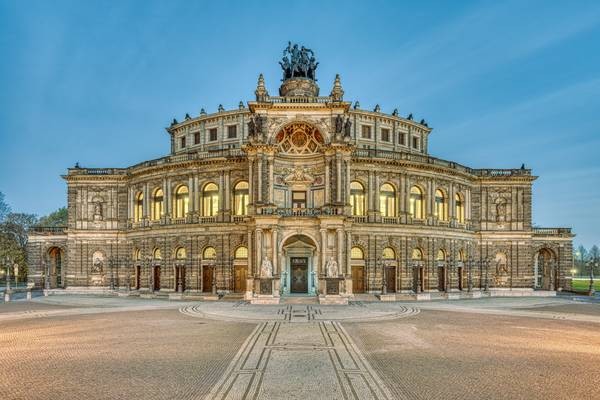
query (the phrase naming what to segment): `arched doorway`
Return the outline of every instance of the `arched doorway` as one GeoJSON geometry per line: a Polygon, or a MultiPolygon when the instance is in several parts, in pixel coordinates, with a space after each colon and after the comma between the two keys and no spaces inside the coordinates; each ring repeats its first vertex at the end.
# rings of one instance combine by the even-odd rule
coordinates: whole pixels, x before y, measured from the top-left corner
{"type": "Polygon", "coordinates": [[[555,290],[558,282],[557,279],[557,267],[556,258],[552,250],[546,248],[542,248],[536,253],[534,261],[534,288],[546,290],[555,290]]]}
{"type": "Polygon", "coordinates": [[[283,266],[282,270],[283,294],[316,294],[317,280],[316,256],[317,252],[317,246],[314,240],[306,235],[298,234],[287,238],[282,241],[282,253],[283,261],[279,264],[283,266]]]}
{"type": "Polygon", "coordinates": [[[62,249],[58,247],[51,247],[48,251],[48,265],[44,274],[46,277],[46,279],[49,279],[51,288],[60,288],[64,287],[63,271],[64,253],[62,249]]]}

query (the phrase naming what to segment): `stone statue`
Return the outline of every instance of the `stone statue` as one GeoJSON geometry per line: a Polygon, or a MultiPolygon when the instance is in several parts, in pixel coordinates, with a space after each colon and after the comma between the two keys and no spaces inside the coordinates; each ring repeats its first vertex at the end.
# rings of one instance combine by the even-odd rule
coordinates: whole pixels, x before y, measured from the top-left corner
{"type": "Polygon", "coordinates": [[[103,218],[102,203],[100,202],[96,202],[94,205],[94,212],[93,219],[96,221],[101,221],[103,218]]]}
{"type": "Polygon", "coordinates": [[[273,276],[273,267],[271,261],[265,256],[262,261],[261,265],[260,276],[262,278],[269,278],[273,276]]]}
{"type": "Polygon", "coordinates": [[[337,133],[341,133],[343,130],[344,123],[343,118],[342,116],[338,114],[335,120],[335,132],[337,133]]]}
{"type": "Polygon", "coordinates": [[[329,257],[331,258],[327,261],[326,266],[327,277],[338,277],[338,266],[337,262],[333,257],[329,257]]]}
{"type": "Polygon", "coordinates": [[[505,221],[506,217],[506,203],[504,202],[500,202],[496,204],[496,222],[501,223],[505,221]]]}
{"type": "Polygon", "coordinates": [[[93,253],[92,260],[92,265],[91,272],[94,273],[102,273],[103,269],[104,256],[101,252],[97,251],[98,252],[93,253]]]}
{"type": "Polygon", "coordinates": [[[344,126],[344,136],[349,137],[351,136],[351,129],[352,123],[350,119],[351,118],[348,118],[345,123],[344,126]]]}
{"type": "Polygon", "coordinates": [[[316,80],[315,75],[315,71],[319,63],[315,59],[313,51],[303,46],[299,48],[298,44],[292,45],[290,41],[284,50],[282,59],[279,63],[283,71],[283,80],[285,80],[296,77],[301,77],[316,80]]]}

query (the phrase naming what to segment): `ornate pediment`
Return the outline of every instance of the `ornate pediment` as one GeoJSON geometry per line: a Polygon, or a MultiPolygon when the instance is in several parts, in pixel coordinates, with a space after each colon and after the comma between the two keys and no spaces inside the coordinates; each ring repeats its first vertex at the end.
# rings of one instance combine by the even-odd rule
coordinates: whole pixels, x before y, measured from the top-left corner
{"type": "Polygon", "coordinates": [[[310,174],[308,169],[297,166],[291,169],[286,171],[286,174],[284,178],[284,182],[289,185],[310,185],[314,182],[315,178],[310,174]]]}

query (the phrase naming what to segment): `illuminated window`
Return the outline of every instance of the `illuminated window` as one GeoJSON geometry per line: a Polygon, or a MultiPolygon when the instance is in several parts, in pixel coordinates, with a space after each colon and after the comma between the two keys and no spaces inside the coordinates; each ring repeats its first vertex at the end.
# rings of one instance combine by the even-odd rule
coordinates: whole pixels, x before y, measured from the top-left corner
{"type": "Polygon", "coordinates": [[[184,260],[186,257],[186,249],[183,247],[178,247],[176,250],[175,254],[175,258],[178,260],[184,260]]]}
{"type": "Polygon", "coordinates": [[[203,259],[213,260],[216,259],[216,251],[214,247],[206,247],[203,252],[203,259]]]}
{"type": "Polygon", "coordinates": [[[365,191],[363,185],[356,181],[352,181],[350,187],[350,198],[352,210],[352,215],[361,216],[365,215],[365,191]]]}
{"type": "Polygon", "coordinates": [[[236,184],[234,188],[234,215],[247,215],[247,209],[249,201],[249,186],[247,181],[241,181],[236,184]]]}
{"type": "Polygon", "coordinates": [[[435,207],[434,214],[439,220],[444,221],[448,221],[448,211],[447,198],[442,190],[437,189],[435,193],[435,207]]]}
{"type": "Polygon", "coordinates": [[[139,249],[135,249],[134,252],[134,260],[136,261],[140,261],[142,259],[141,250],[139,249]]]}
{"type": "Polygon", "coordinates": [[[423,259],[423,254],[422,250],[418,248],[414,248],[412,251],[412,255],[411,257],[413,261],[422,261],[423,259]]]}
{"type": "Polygon", "coordinates": [[[175,218],[183,218],[187,215],[188,211],[189,197],[189,192],[187,186],[182,185],[177,188],[175,196],[175,218]]]}
{"type": "Polygon", "coordinates": [[[215,216],[218,214],[219,206],[219,189],[217,185],[213,183],[209,183],[204,186],[203,193],[203,216],[215,216]]]}
{"type": "Polygon", "coordinates": [[[161,252],[160,248],[155,248],[153,252],[153,259],[157,260],[161,260],[162,258],[161,252]]]}
{"type": "Polygon", "coordinates": [[[152,205],[152,219],[155,220],[159,220],[163,214],[164,206],[164,197],[162,189],[156,189],[154,193],[152,205]]]}
{"type": "Polygon", "coordinates": [[[439,261],[445,261],[446,259],[446,254],[444,250],[443,249],[439,249],[437,253],[436,260],[439,261]]]}
{"type": "Polygon", "coordinates": [[[237,248],[235,252],[235,258],[238,259],[247,259],[248,257],[248,251],[247,247],[243,246],[241,246],[237,248]]]}
{"type": "Polygon", "coordinates": [[[455,198],[455,210],[456,218],[459,223],[464,223],[465,221],[465,208],[463,198],[461,194],[460,193],[456,193],[455,198]]]}
{"type": "Polygon", "coordinates": [[[141,221],[143,217],[143,199],[144,197],[142,192],[140,192],[136,195],[134,205],[134,221],[137,222],[141,221]]]}
{"type": "Polygon", "coordinates": [[[423,193],[421,189],[416,186],[412,186],[410,192],[410,213],[412,217],[416,219],[423,219],[424,215],[423,204],[424,206],[423,199],[423,193]]]}
{"type": "Polygon", "coordinates": [[[380,212],[383,217],[394,217],[396,214],[396,201],[395,190],[391,184],[385,183],[380,188],[380,193],[379,197],[380,203],[380,212]]]}
{"type": "Polygon", "coordinates": [[[355,246],[351,248],[351,259],[359,260],[363,260],[364,258],[364,254],[361,248],[355,246]]]}
{"type": "Polygon", "coordinates": [[[459,249],[458,257],[460,262],[466,262],[466,254],[464,250],[462,248],[460,251],[459,249]]]}
{"type": "Polygon", "coordinates": [[[391,259],[396,259],[395,252],[391,247],[387,247],[383,249],[382,258],[390,260],[391,259]]]}

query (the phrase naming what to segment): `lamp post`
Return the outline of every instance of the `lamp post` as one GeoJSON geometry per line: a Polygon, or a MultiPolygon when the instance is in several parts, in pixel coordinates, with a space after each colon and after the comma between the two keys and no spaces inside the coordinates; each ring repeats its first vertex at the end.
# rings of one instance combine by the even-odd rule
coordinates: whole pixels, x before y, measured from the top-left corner
{"type": "Polygon", "coordinates": [[[114,291],[114,269],[114,265],[116,260],[114,256],[111,256],[109,259],[110,273],[110,282],[109,280],[110,290],[113,291],[114,291]]]}
{"type": "Polygon", "coordinates": [[[598,262],[596,258],[592,260],[588,261],[589,266],[590,270],[590,279],[588,293],[589,296],[594,296],[595,294],[594,281],[594,276],[593,272],[594,266],[598,266],[598,262]]]}
{"type": "Polygon", "coordinates": [[[130,280],[131,276],[131,265],[132,263],[131,258],[129,255],[125,257],[126,279],[127,279],[127,293],[129,294],[131,290],[130,280]]]}
{"type": "Polygon", "coordinates": [[[212,266],[211,264],[212,274],[211,291],[213,295],[215,295],[217,294],[216,277],[216,266],[214,263],[212,266]]]}
{"type": "Polygon", "coordinates": [[[12,260],[9,256],[5,256],[4,263],[6,271],[6,288],[5,293],[9,293],[11,288],[10,287],[10,271],[12,267],[12,260]]]}
{"type": "Polygon", "coordinates": [[[43,261],[44,268],[46,276],[45,283],[45,290],[50,290],[50,263],[46,261],[43,261]]]}
{"type": "Polygon", "coordinates": [[[489,266],[490,262],[489,259],[486,258],[483,262],[485,266],[485,276],[484,287],[484,291],[489,291],[489,266]]]}
{"type": "Polygon", "coordinates": [[[382,294],[385,295],[387,294],[387,289],[386,270],[386,265],[385,260],[382,260],[381,257],[378,257],[377,262],[381,267],[382,273],[381,272],[382,280],[382,294]]]}
{"type": "Polygon", "coordinates": [[[444,289],[447,294],[452,288],[452,273],[454,269],[455,265],[454,259],[451,255],[447,260],[446,263],[447,267],[445,283],[445,287],[444,289]]]}
{"type": "Polygon", "coordinates": [[[474,260],[472,256],[470,256],[467,262],[468,262],[468,273],[467,286],[468,292],[471,292],[472,290],[473,285],[472,282],[472,266],[474,262],[474,260]]]}
{"type": "Polygon", "coordinates": [[[19,266],[16,262],[14,265],[15,287],[15,289],[18,289],[18,274],[19,266]]]}

